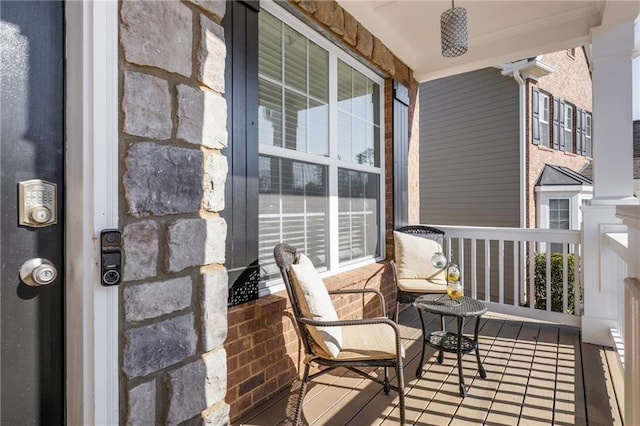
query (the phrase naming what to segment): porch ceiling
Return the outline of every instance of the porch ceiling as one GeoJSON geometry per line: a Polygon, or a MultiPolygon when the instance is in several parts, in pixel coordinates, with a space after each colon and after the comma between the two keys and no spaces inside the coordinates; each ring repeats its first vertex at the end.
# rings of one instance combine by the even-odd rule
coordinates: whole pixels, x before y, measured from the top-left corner
{"type": "Polygon", "coordinates": [[[638,2],[580,0],[562,1],[503,1],[459,0],[454,4],[467,9],[469,51],[458,58],[443,58],[440,51],[440,14],[452,6],[449,1],[391,0],[338,0],[341,6],[365,26],[413,70],[418,81],[424,81],[442,77],[589,43],[590,28],[638,14],[638,2]]]}

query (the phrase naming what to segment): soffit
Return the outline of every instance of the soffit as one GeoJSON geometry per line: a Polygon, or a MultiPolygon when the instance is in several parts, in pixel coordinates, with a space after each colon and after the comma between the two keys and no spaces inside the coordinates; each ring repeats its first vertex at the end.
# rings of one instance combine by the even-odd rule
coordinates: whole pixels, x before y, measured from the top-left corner
{"type": "Polygon", "coordinates": [[[455,5],[467,8],[469,51],[458,58],[443,58],[440,51],[440,14],[452,5],[447,1],[394,0],[338,0],[341,6],[350,13],[389,48],[397,56],[411,68],[418,81],[424,81],[512,61],[589,43],[590,28],[601,25],[607,1],[492,1],[474,0],[456,1],[455,5]]]}

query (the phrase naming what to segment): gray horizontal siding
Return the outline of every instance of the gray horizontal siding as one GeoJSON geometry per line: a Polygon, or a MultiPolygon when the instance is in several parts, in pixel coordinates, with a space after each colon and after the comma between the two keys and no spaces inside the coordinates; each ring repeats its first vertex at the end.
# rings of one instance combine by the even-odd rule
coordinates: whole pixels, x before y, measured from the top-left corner
{"type": "Polygon", "coordinates": [[[420,84],[420,219],[422,223],[478,226],[519,226],[519,156],[518,115],[518,86],[513,78],[503,77],[498,69],[489,68],[420,84]]]}

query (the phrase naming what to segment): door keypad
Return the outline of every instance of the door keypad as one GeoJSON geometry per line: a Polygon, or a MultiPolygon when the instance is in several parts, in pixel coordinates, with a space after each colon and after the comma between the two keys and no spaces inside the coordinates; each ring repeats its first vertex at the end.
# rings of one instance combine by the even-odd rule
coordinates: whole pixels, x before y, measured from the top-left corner
{"type": "Polygon", "coordinates": [[[56,184],[39,179],[34,179],[19,183],[19,224],[31,227],[39,227],[48,226],[57,223],[56,204],[56,184]]]}

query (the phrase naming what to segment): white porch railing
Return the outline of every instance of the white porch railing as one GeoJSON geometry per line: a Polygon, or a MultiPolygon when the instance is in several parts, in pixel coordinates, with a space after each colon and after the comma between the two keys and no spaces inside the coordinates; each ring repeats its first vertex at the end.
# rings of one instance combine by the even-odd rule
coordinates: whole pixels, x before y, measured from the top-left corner
{"type": "MultiPolygon", "coordinates": [[[[621,332],[619,334],[623,349],[624,371],[624,391],[625,407],[624,420],[626,424],[640,424],[640,372],[640,205],[619,205],[616,209],[616,216],[622,220],[623,226],[617,230],[605,229],[606,237],[603,253],[609,254],[609,258],[601,257],[601,270],[614,273],[611,257],[612,253],[618,258],[617,263],[624,263],[624,271],[618,269],[615,279],[617,293],[621,298],[618,302],[618,326],[621,332]]],[[[604,227],[610,228],[611,224],[604,227]]]]}
{"type": "Polygon", "coordinates": [[[627,276],[627,263],[629,254],[628,245],[628,234],[625,225],[608,225],[604,228],[603,241],[601,248],[600,270],[601,272],[600,282],[602,287],[616,286],[622,289],[622,291],[617,291],[617,328],[611,330],[613,340],[623,365],[625,360],[624,342],[625,320],[624,316],[625,310],[625,294],[623,282],[627,276]]]}
{"type": "Polygon", "coordinates": [[[492,311],[575,326],[580,326],[582,286],[581,281],[581,232],[574,230],[559,230],[516,228],[430,225],[445,231],[445,249],[449,258],[453,258],[461,267],[465,294],[484,301],[492,311]]]}

